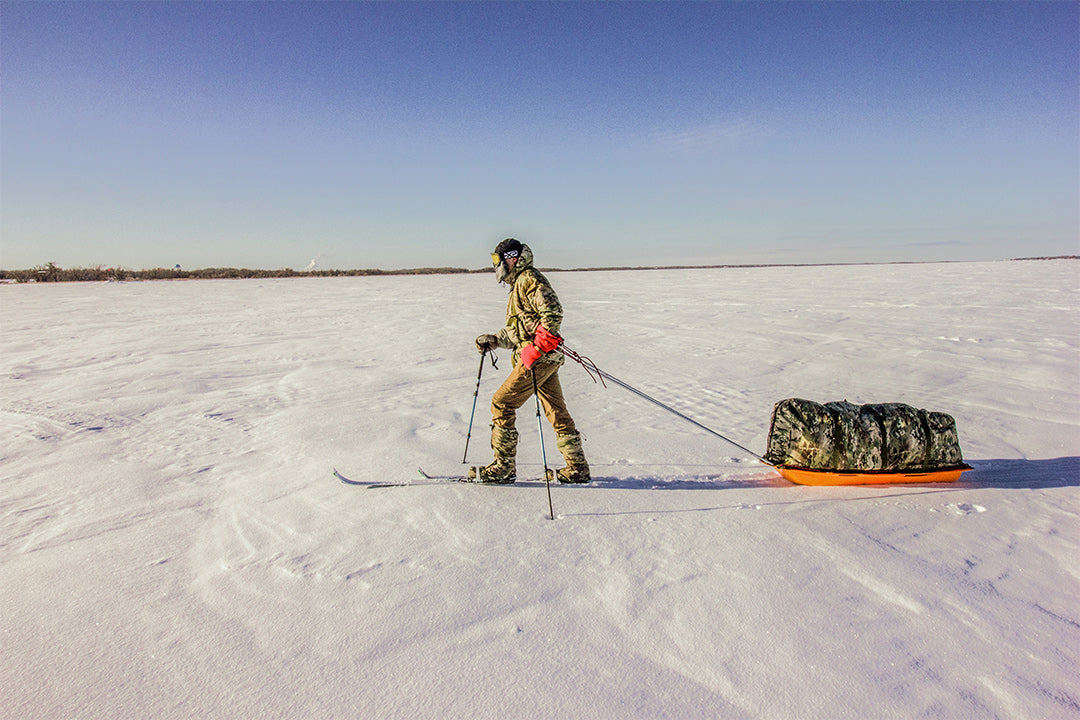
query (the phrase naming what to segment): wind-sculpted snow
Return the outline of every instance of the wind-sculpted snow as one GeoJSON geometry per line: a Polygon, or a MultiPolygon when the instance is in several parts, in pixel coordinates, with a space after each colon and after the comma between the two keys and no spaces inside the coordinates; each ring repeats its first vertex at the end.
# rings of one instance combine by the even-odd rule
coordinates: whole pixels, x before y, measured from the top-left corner
{"type": "MultiPolygon", "coordinates": [[[[458,474],[476,381],[475,335],[500,327],[506,294],[486,275],[0,286],[0,702],[11,717],[746,718],[1072,718],[1080,715],[1080,570],[1080,266],[1075,260],[966,264],[551,273],[566,311],[566,342],[602,369],[760,453],[774,402],[787,397],[859,403],[900,402],[953,414],[970,471],[952,485],[820,488],[792,486],[755,459],[616,386],[604,388],[571,362],[560,374],[596,479],[589,487],[552,487],[556,520],[549,520],[533,406],[519,412],[519,483],[505,488],[446,483],[372,490],[340,483],[331,470],[363,482],[413,480],[419,463],[432,473],[458,474]]],[[[468,459],[487,462],[488,400],[510,367],[503,351],[499,371],[485,367],[468,459]]]]}

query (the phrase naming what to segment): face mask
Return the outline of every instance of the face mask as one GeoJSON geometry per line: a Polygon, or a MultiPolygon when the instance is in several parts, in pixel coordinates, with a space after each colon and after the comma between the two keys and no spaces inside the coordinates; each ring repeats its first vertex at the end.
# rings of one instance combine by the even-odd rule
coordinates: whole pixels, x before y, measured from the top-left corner
{"type": "Polygon", "coordinates": [[[518,252],[515,250],[507,253],[505,258],[496,253],[491,253],[491,258],[496,271],[496,278],[497,282],[502,283],[508,278],[510,271],[506,258],[513,257],[518,257],[518,252]]]}

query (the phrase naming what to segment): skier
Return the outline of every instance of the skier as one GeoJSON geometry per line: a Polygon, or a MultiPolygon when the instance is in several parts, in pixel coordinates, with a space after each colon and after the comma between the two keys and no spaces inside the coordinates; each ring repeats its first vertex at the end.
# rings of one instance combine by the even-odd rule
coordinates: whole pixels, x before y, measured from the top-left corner
{"type": "Polygon", "coordinates": [[[557,296],[546,277],[533,267],[533,255],[530,248],[513,238],[507,238],[498,244],[491,256],[496,272],[496,280],[510,286],[505,325],[497,334],[482,334],[474,341],[480,353],[500,348],[513,350],[511,374],[494,394],[491,407],[493,418],[491,443],[494,455],[494,461],[485,467],[472,467],[467,476],[473,482],[509,484],[516,481],[516,452],[519,435],[515,428],[516,412],[535,391],[557,436],[557,446],[567,465],[547,477],[563,483],[589,483],[591,474],[583,450],[581,437],[566,406],[557,372],[565,360],[564,355],[557,350],[563,311],[557,296]]]}

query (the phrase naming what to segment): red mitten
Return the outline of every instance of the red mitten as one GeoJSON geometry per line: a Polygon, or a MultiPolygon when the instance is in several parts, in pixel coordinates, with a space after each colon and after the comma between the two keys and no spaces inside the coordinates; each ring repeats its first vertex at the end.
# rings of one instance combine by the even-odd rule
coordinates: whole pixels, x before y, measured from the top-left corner
{"type": "Polygon", "coordinates": [[[524,346],[521,350],[520,357],[522,362],[527,369],[531,369],[532,365],[544,354],[533,344],[531,343],[524,346]]]}
{"type": "Polygon", "coordinates": [[[542,325],[538,325],[537,329],[535,333],[533,343],[543,352],[550,352],[558,348],[562,341],[561,337],[551,333],[542,325]]]}

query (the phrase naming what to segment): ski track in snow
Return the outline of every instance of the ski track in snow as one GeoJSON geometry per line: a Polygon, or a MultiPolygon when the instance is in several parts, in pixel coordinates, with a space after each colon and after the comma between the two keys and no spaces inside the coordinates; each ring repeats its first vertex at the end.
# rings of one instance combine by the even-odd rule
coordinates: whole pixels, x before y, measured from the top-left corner
{"type": "MultiPolygon", "coordinates": [[[[472,338],[501,326],[505,296],[488,275],[0,286],[0,608],[4,708],[19,717],[821,718],[1080,717],[1080,565],[1080,263],[1047,262],[563,273],[550,275],[566,309],[566,342],[605,370],[750,448],[763,452],[772,404],[781,398],[907,403],[954,414],[970,471],[952,485],[827,488],[794,487],[752,458],[617,387],[603,387],[570,362],[561,375],[571,409],[584,433],[595,480],[589,487],[552,487],[554,522],[540,480],[500,488],[448,483],[370,491],[338,482],[331,468],[362,482],[413,480],[418,462],[432,473],[458,474],[477,370],[472,338]]],[[[487,461],[488,399],[511,365],[503,351],[498,371],[485,366],[469,453],[470,462],[487,461]]],[[[519,475],[542,475],[534,406],[520,411],[519,475]]],[[[554,437],[544,422],[549,465],[556,466],[554,437]]]]}

